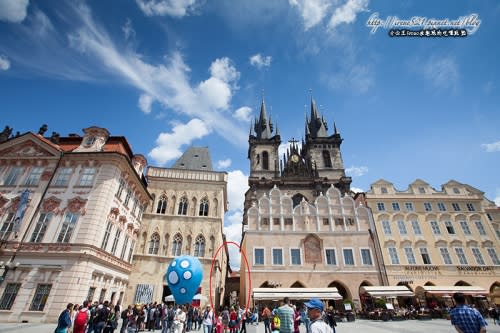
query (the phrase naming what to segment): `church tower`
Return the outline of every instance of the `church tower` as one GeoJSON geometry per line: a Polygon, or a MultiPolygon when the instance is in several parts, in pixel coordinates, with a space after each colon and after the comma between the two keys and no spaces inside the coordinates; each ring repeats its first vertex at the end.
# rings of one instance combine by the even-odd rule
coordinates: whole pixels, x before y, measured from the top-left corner
{"type": "Polygon", "coordinates": [[[278,150],[281,140],[281,139],[277,129],[274,133],[274,130],[271,118],[267,116],[266,108],[264,100],[262,100],[259,118],[256,118],[252,128],[250,128],[248,157],[250,161],[250,180],[268,182],[279,176],[279,157],[278,150]]]}

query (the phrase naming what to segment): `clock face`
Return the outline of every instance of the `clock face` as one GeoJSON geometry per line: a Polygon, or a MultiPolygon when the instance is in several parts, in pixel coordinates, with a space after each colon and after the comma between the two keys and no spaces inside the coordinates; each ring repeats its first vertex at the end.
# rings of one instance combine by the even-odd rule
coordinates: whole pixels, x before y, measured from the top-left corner
{"type": "Polygon", "coordinates": [[[291,156],[291,161],[295,163],[299,162],[299,156],[295,154],[291,156]]]}

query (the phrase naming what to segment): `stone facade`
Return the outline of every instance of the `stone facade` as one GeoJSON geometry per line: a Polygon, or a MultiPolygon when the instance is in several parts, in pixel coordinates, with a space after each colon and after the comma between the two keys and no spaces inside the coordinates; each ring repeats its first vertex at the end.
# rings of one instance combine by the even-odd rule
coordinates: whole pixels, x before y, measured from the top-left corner
{"type": "Polygon", "coordinates": [[[181,157],[182,163],[175,163],[179,167],[168,168],[149,167],[147,172],[148,188],[153,198],[153,205],[144,213],[143,224],[137,249],[133,261],[133,268],[125,301],[126,303],[163,301],[171,292],[166,283],[165,274],[169,264],[173,258],[179,255],[189,255],[197,257],[202,264],[204,276],[201,286],[201,293],[208,302],[211,291],[214,304],[222,305],[228,259],[223,232],[224,214],[227,210],[227,173],[211,171],[211,162],[197,163],[201,169],[189,169],[191,155],[202,156],[199,150],[204,148],[197,148],[194,152],[191,148],[181,157]],[[212,273],[212,284],[210,287],[210,273],[212,273]],[[180,169],[183,165],[188,169],[180,169]]]}
{"type": "Polygon", "coordinates": [[[499,249],[498,208],[484,197],[484,193],[469,185],[460,183],[452,180],[442,186],[438,191],[422,180],[417,180],[409,186],[407,190],[402,191],[396,190],[391,182],[380,180],[371,185],[371,189],[366,194],[366,202],[373,212],[376,232],[380,243],[385,270],[389,285],[407,285],[413,290],[423,286],[479,286],[491,293],[500,286],[498,279],[500,272],[499,249]]]}
{"type": "Polygon", "coordinates": [[[133,249],[141,226],[142,212],[148,206],[150,199],[142,173],[146,160],[141,155],[133,155],[129,145],[123,137],[111,137],[106,129],[91,127],[84,130],[84,137],[76,136],[62,137],[53,134],[51,141],[42,134],[27,133],[0,143],[0,259],[2,263],[2,281],[0,287],[0,321],[54,322],[68,302],[81,303],[85,300],[108,300],[116,304],[121,302],[129,282],[133,249]]]}

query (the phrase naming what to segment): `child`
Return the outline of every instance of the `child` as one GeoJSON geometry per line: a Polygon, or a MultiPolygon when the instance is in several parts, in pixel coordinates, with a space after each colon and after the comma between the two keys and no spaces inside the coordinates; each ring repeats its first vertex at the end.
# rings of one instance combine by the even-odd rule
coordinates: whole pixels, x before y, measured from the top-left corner
{"type": "Polygon", "coordinates": [[[280,320],[276,312],[274,311],[273,310],[273,315],[274,315],[273,319],[271,323],[271,327],[272,333],[279,333],[280,329],[280,320]]]}
{"type": "Polygon", "coordinates": [[[222,316],[219,316],[216,324],[216,333],[223,333],[223,329],[222,316]]]}

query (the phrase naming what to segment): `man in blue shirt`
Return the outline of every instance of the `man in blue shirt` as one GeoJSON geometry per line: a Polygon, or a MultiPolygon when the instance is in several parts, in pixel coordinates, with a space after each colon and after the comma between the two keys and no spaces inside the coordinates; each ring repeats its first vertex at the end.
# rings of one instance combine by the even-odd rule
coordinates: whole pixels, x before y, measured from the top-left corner
{"type": "Polygon", "coordinates": [[[475,309],[471,308],[465,304],[465,297],[463,293],[456,292],[453,296],[454,301],[455,299],[456,307],[450,310],[451,323],[459,333],[486,333],[486,329],[487,323],[479,312],[475,309]]]}

